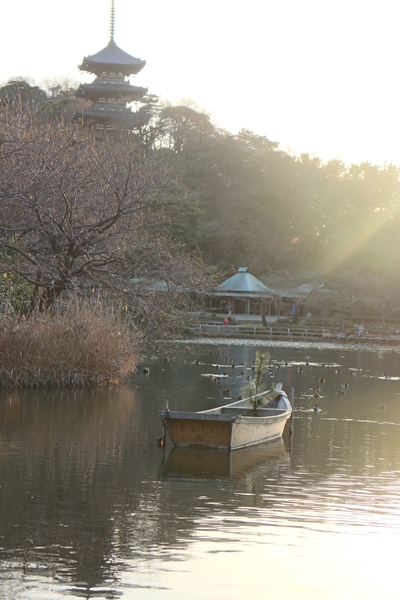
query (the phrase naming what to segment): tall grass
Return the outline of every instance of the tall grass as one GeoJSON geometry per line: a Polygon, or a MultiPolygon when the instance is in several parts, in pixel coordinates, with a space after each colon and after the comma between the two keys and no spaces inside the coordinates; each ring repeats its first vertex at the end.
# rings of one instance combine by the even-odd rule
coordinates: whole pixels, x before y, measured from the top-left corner
{"type": "Polygon", "coordinates": [[[36,312],[25,319],[8,313],[0,316],[0,387],[7,388],[30,387],[77,387],[106,385],[127,377],[135,372],[139,358],[138,353],[139,339],[128,323],[110,309],[106,309],[98,302],[87,302],[71,300],[43,313],[36,312]]]}

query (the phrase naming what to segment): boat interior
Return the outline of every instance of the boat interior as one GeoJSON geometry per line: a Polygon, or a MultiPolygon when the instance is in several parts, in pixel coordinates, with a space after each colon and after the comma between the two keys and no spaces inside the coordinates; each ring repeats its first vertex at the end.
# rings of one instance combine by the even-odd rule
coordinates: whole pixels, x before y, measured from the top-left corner
{"type": "Polygon", "coordinates": [[[211,412],[215,414],[220,414],[234,416],[264,417],[268,417],[275,416],[283,414],[287,412],[287,408],[262,408],[258,407],[255,412],[254,408],[245,408],[238,406],[237,407],[231,406],[224,406],[206,412],[211,412]]]}

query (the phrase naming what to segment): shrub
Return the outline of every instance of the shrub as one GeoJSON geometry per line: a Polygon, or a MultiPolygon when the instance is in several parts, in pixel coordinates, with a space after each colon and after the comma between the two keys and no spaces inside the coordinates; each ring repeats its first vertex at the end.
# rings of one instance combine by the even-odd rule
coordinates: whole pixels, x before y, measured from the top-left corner
{"type": "Polygon", "coordinates": [[[41,313],[35,312],[27,318],[18,317],[10,312],[2,315],[0,323],[0,387],[8,388],[27,387],[80,387],[94,385],[106,385],[131,375],[136,371],[138,360],[139,337],[128,322],[110,309],[105,309],[100,303],[77,301],[73,300],[41,313]]]}

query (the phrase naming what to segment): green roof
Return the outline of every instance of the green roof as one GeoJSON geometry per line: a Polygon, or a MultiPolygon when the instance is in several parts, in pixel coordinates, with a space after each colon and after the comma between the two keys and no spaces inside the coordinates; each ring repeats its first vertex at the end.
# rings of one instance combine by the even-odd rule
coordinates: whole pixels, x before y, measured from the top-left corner
{"type": "Polygon", "coordinates": [[[246,267],[241,267],[236,274],[227,279],[215,288],[215,292],[224,293],[222,292],[249,293],[266,293],[270,292],[269,288],[266,286],[259,280],[249,273],[246,267]]]}

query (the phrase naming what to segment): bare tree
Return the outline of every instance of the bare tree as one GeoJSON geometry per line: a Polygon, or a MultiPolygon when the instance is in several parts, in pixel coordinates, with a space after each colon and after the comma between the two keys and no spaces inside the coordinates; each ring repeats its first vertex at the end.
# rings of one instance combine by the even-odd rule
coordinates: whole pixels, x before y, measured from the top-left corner
{"type": "Polygon", "coordinates": [[[347,301],[347,305],[351,307],[352,313],[358,322],[366,321],[379,321],[382,333],[386,334],[387,320],[392,319],[398,320],[400,317],[400,281],[398,269],[393,269],[385,272],[353,270],[345,273],[336,279],[336,289],[340,298],[344,298],[343,303],[347,301]]]}
{"type": "Polygon", "coordinates": [[[73,98],[79,85],[79,81],[75,80],[68,76],[55,76],[57,77],[46,78],[42,83],[42,87],[46,92],[49,98],[55,99],[66,98],[73,98]]]}
{"type": "Polygon", "coordinates": [[[198,108],[191,100],[183,100],[179,106],[174,106],[166,105],[160,115],[165,137],[169,140],[169,147],[175,152],[179,154],[190,140],[195,140],[196,145],[201,145],[204,136],[208,134],[212,134],[215,130],[214,126],[212,125],[210,115],[202,109],[198,110],[198,108]]]}
{"type": "Polygon", "coordinates": [[[175,176],[153,156],[144,151],[141,144],[127,143],[112,145],[94,143],[90,132],[78,126],[51,121],[39,113],[6,107],[0,115],[0,197],[1,207],[0,226],[2,253],[0,261],[3,270],[16,273],[30,283],[34,291],[30,307],[47,307],[65,291],[85,292],[102,290],[110,297],[118,297],[147,328],[150,332],[174,321],[173,315],[193,290],[200,289],[207,277],[200,256],[189,256],[169,235],[168,209],[180,193],[175,176]],[[151,275],[151,281],[166,281],[166,291],[148,283],[151,275]],[[129,282],[133,275],[137,284],[129,282]]]}

